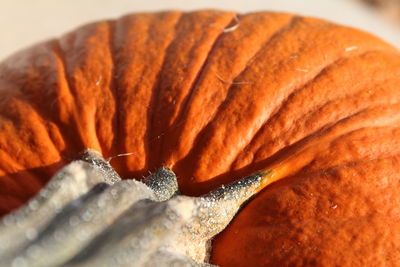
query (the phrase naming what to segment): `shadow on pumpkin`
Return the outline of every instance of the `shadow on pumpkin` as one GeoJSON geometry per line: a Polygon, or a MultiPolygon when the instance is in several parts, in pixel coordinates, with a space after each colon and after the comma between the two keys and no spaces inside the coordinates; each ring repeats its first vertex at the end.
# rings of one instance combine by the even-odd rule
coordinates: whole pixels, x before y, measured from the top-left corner
{"type": "Polygon", "coordinates": [[[23,205],[25,203],[43,188],[53,175],[62,167],[67,164],[65,161],[60,161],[49,165],[28,169],[2,176],[0,176],[0,217],[1,217],[23,205]]]}
{"type": "MultiPolygon", "coordinates": [[[[173,169],[178,175],[179,184],[181,188],[181,192],[188,195],[197,196],[207,193],[211,190],[224,184],[228,184],[246,177],[260,171],[267,171],[269,167],[278,162],[281,162],[296,154],[297,154],[300,159],[302,150],[324,131],[328,129],[320,129],[322,130],[306,137],[291,145],[287,146],[276,152],[271,156],[263,160],[249,164],[242,168],[235,170],[230,170],[220,175],[213,177],[207,181],[197,182],[190,181],[190,179],[179,179],[179,174],[188,169],[186,165],[190,155],[186,158],[183,159],[175,165],[173,169]]],[[[309,167],[309,166],[313,162],[306,164],[301,168],[297,170],[294,170],[290,177],[281,177],[286,180],[293,176],[297,176],[309,167]]],[[[272,184],[281,183],[281,181],[277,181],[272,184]]],[[[272,168],[270,171],[274,171],[272,168]]],[[[181,176],[185,178],[185,175],[181,176]]]]}

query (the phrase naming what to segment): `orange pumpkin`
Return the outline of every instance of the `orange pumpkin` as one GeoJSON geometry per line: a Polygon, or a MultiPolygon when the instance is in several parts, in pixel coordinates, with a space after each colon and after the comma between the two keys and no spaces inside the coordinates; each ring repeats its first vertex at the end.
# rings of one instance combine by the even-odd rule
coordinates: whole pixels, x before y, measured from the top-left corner
{"type": "Polygon", "coordinates": [[[4,214],[18,207],[35,194],[59,168],[73,159],[86,147],[100,150],[106,158],[130,151],[132,155],[113,159],[112,164],[124,178],[138,178],[162,166],[168,166],[177,174],[182,193],[198,195],[262,169],[272,169],[274,183],[253,199],[237,216],[231,224],[213,243],[212,262],[224,266],[298,266],[307,265],[330,266],[395,266],[400,264],[400,156],[400,53],[392,46],[366,33],[317,19],[267,12],[239,15],[232,12],[199,11],[190,13],[171,12],[132,14],[114,21],[105,21],[84,26],[58,40],[50,40],[13,55],[0,65],[0,213],[4,214]]]}

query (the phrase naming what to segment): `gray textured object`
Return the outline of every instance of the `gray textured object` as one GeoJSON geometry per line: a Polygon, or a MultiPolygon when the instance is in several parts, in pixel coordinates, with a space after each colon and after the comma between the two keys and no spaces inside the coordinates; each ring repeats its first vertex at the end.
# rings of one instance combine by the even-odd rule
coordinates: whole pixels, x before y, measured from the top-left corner
{"type": "Polygon", "coordinates": [[[107,161],[102,158],[96,151],[87,150],[78,161],[72,162],[57,173],[43,190],[23,207],[0,220],[0,266],[163,266],[213,266],[207,263],[211,239],[227,226],[242,204],[259,190],[262,174],[257,174],[211,192],[201,197],[191,197],[179,195],[177,181],[174,173],[167,168],[162,168],[153,173],[142,182],[134,180],[122,180],[107,161]]]}

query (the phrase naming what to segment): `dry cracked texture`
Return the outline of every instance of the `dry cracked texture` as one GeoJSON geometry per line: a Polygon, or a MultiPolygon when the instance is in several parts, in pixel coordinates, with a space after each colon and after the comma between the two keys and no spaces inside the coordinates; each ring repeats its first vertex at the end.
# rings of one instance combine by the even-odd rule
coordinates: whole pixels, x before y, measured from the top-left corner
{"type": "Polygon", "coordinates": [[[134,14],[115,20],[89,24],[60,38],[37,45],[10,57],[0,65],[0,211],[4,214],[19,206],[36,193],[60,167],[68,163],[86,147],[101,151],[105,158],[129,152],[133,155],[113,159],[112,164],[124,178],[141,177],[162,166],[170,167],[177,175],[180,189],[184,194],[199,195],[219,186],[262,169],[272,169],[281,179],[264,190],[243,209],[226,230],[214,241],[212,261],[223,266],[299,266],[306,265],[329,266],[395,266],[400,264],[400,232],[399,156],[400,148],[400,52],[393,47],[366,33],[320,20],[285,14],[264,12],[249,14],[215,11],[199,11],[190,13],[172,12],[134,14]]]}

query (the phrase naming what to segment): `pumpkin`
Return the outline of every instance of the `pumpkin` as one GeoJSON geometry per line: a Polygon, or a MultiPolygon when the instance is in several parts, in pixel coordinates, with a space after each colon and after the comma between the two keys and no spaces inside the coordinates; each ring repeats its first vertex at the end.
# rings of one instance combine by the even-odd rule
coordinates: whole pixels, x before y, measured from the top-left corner
{"type": "Polygon", "coordinates": [[[106,159],[124,153],[134,153],[130,156],[113,158],[111,164],[123,178],[139,178],[163,166],[169,167],[177,174],[180,192],[196,196],[260,170],[272,170],[270,184],[242,209],[227,229],[213,241],[211,263],[223,266],[296,266],[308,265],[329,266],[394,266],[400,264],[400,188],[400,145],[400,53],[396,48],[367,33],[321,20],[288,14],[265,12],[246,14],[210,10],[187,13],[167,12],[132,14],[113,21],[98,22],[84,26],[56,40],[47,41],[11,56],[0,64],[0,206],[1,214],[6,214],[24,203],[43,187],[53,174],[86,148],[98,149],[106,159]]]}

